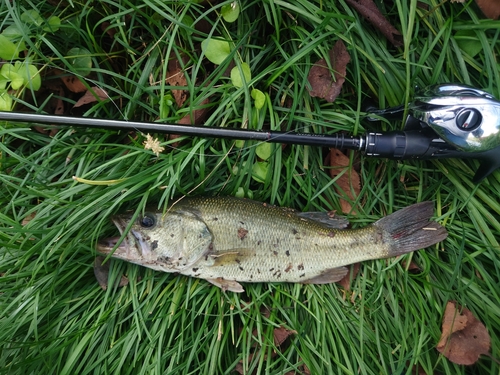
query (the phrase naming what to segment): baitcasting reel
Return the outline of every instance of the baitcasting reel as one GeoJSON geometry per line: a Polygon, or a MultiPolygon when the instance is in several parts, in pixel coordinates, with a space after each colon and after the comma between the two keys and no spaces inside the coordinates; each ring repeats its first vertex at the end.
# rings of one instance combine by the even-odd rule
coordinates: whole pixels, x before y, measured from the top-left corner
{"type": "MultiPolygon", "coordinates": [[[[367,156],[397,159],[470,158],[480,160],[480,166],[473,179],[476,184],[500,167],[500,102],[486,92],[466,85],[450,84],[441,84],[419,91],[408,107],[409,112],[404,130],[381,133],[372,132],[359,136],[333,135],[272,131],[261,131],[215,127],[111,120],[9,112],[0,112],[0,120],[23,122],[91,127],[159,133],[164,133],[244,140],[252,140],[279,143],[353,149],[364,152],[367,156]]],[[[370,111],[369,121],[382,117],[391,118],[403,116],[405,105],[393,108],[370,111]]]]}
{"type": "MultiPolygon", "coordinates": [[[[396,159],[468,158],[480,159],[480,166],[473,179],[476,184],[500,167],[500,102],[487,92],[466,85],[446,84],[429,87],[416,93],[414,101],[408,106],[410,114],[407,118],[404,130],[400,132],[391,132],[383,134],[375,133],[367,133],[366,138],[367,144],[364,149],[367,155],[386,157],[396,159]]],[[[374,111],[372,113],[383,117],[388,116],[393,117],[399,113],[403,114],[404,106],[394,108],[374,111]]]]}

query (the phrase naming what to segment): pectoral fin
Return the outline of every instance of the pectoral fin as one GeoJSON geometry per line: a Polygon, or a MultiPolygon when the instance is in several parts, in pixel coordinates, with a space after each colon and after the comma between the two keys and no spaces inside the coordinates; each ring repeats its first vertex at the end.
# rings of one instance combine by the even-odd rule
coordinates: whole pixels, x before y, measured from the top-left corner
{"type": "Polygon", "coordinates": [[[228,250],[221,252],[214,252],[210,254],[210,257],[213,258],[214,262],[213,266],[216,267],[216,266],[227,265],[235,263],[241,263],[246,261],[250,257],[255,257],[255,250],[251,249],[245,249],[239,248],[237,249],[228,250]]]}
{"type": "Polygon", "coordinates": [[[207,281],[220,288],[224,291],[230,291],[238,293],[244,292],[244,287],[243,289],[242,285],[235,281],[231,280],[226,280],[222,278],[217,278],[215,279],[206,279],[207,281]]]}
{"type": "Polygon", "coordinates": [[[307,284],[327,284],[339,281],[347,274],[349,268],[343,267],[337,267],[339,268],[326,269],[323,273],[319,275],[303,281],[300,283],[307,284]]]}

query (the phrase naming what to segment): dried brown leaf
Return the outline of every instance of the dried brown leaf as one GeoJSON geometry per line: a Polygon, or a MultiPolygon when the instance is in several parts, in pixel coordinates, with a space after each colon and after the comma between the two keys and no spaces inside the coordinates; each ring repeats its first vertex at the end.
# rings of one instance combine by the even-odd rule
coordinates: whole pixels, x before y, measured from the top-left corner
{"type": "Polygon", "coordinates": [[[66,87],[72,92],[77,93],[82,93],[86,91],[87,87],[75,76],[62,76],[61,79],[66,87]]]}
{"type": "Polygon", "coordinates": [[[297,334],[297,331],[287,329],[281,326],[279,328],[275,328],[273,332],[273,334],[274,342],[275,346],[279,346],[284,343],[286,339],[292,335],[297,334]]]}
{"type": "Polygon", "coordinates": [[[341,40],[338,40],[329,52],[330,65],[333,70],[333,73],[331,70],[325,59],[321,59],[314,64],[308,75],[308,80],[311,87],[308,91],[312,97],[317,97],[322,98],[329,102],[333,102],[340,93],[343,84],[345,80],[346,72],[346,67],[350,60],[350,56],[344,44],[341,40]]]}
{"type": "Polygon", "coordinates": [[[73,108],[77,108],[82,106],[88,104],[108,99],[109,97],[106,91],[101,88],[95,86],[88,90],[87,90],[83,96],[77,101],[73,107],[73,108]]]}
{"type": "Polygon", "coordinates": [[[32,213],[28,215],[22,220],[21,225],[23,226],[27,225],[30,221],[34,219],[36,215],[36,212],[32,212],[32,213]]]}
{"type": "Polygon", "coordinates": [[[476,2],[479,7],[485,16],[492,19],[498,19],[500,16],[500,0],[476,0],[476,2]]]}
{"type": "Polygon", "coordinates": [[[202,123],[205,119],[207,115],[209,110],[209,109],[205,106],[209,104],[209,98],[205,99],[200,103],[203,108],[200,108],[196,109],[182,118],[178,121],[179,124],[190,125],[198,124],[202,123]]]}
{"type": "Polygon", "coordinates": [[[390,23],[383,15],[372,0],[346,0],[346,4],[347,3],[359,13],[375,27],[396,47],[402,46],[402,36],[400,32],[393,26],[390,23]]]}
{"type": "MultiPolygon", "coordinates": [[[[274,345],[278,347],[282,345],[291,335],[297,334],[296,330],[290,330],[281,326],[274,329],[273,334],[274,345]]],[[[249,356],[245,359],[240,361],[235,367],[235,371],[240,374],[244,374],[243,361],[250,363],[254,355],[255,354],[249,354],[249,356]]],[[[257,338],[257,330],[253,330],[252,335],[257,338]]],[[[270,355],[273,357],[278,353],[274,352],[270,355]]],[[[256,374],[256,369],[255,371],[251,374],[256,374]]],[[[253,346],[256,347],[255,343],[253,346]]]]}
{"type": "Polygon", "coordinates": [[[402,263],[403,268],[407,268],[409,272],[414,273],[420,273],[422,270],[415,261],[411,260],[410,264],[408,265],[406,261],[403,260],[402,263]]]}
{"type": "Polygon", "coordinates": [[[299,371],[293,371],[293,370],[286,373],[283,375],[311,375],[311,373],[308,367],[304,364],[298,367],[299,371]]]}
{"type": "MultiPolygon", "coordinates": [[[[176,67],[176,69],[167,73],[166,83],[171,86],[183,87],[187,86],[187,81],[183,71],[180,67],[176,67]]],[[[175,100],[178,107],[182,107],[186,100],[188,96],[188,91],[181,89],[172,89],[172,94],[175,100]]]]}
{"type": "Polygon", "coordinates": [[[436,349],[452,362],[462,365],[471,365],[478,361],[480,354],[488,354],[490,348],[491,340],[486,328],[479,320],[477,320],[469,310],[458,305],[453,301],[449,301],[446,306],[442,326],[442,335],[436,349]]]}
{"type": "MultiPolygon", "coordinates": [[[[103,290],[107,290],[108,285],[109,267],[110,262],[109,261],[104,264],[102,264],[105,259],[104,257],[98,256],[94,262],[94,274],[100,286],[103,290]]],[[[128,285],[128,280],[125,276],[121,276],[120,280],[116,282],[118,282],[118,286],[121,287],[128,285]]]]}
{"type": "Polygon", "coordinates": [[[350,289],[351,280],[354,280],[357,275],[359,272],[360,267],[360,263],[354,263],[350,268],[350,270],[342,279],[337,282],[337,284],[341,285],[345,290],[349,291],[350,289]]]}
{"type": "MultiPolygon", "coordinates": [[[[330,174],[333,179],[343,172],[343,174],[336,180],[336,189],[339,194],[347,196],[353,202],[358,194],[359,196],[360,188],[360,178],[358,173],[353,169],[345,170],[349,168],[349,158],[337,149],[331,148],[327,163],[330,165],[330,174]]],[[[342,211],[344,213],[350,213],[355,214],[356,212],[348,201],[344,199],[340,200],[342,211]]]]}

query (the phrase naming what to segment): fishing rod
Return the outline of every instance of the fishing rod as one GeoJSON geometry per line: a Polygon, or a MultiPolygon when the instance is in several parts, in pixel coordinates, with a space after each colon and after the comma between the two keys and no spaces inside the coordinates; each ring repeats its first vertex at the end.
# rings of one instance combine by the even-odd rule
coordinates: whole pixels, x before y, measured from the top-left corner
{"type": "MultiPolygon", "coordinates": [[[[480,166],[472,180],[477,184],[500,166],[500,102],[487,92],[466,85],[450,84],[442,84],[428,87],[417,92],[413,101],[408,105],[408,114],[403,131],[371,132],[359,136],[333,135],[275,131],[263,131],[214,127],[86,118],[78,118],[65,116],[8,112],[0,112],[0,120],[45,124],[124,130],[139,130],[144,132],[163,133],[241,140],[251,140],[276,143],[338,148],[356,150],[368,156],[402,160],[411,159],[468,158],[480,160],[480,166]]],[[[402,118],[405,109],[403,105],[393,108],[372,110],[368,119],[372,121],[382,118],[402,118]]]]}

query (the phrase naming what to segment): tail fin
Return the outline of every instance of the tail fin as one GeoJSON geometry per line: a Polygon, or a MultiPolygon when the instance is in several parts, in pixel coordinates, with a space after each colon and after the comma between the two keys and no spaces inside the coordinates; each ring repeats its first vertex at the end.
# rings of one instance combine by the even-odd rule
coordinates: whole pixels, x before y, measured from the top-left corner
{"type": "Polygon", "coordinates": [[[447,236],[447,230],[436,222],[429,221],[434,211],[433,202],[422,202],[407,207],[377,221],[374,225],[384,230],[386,234],[390,237],[392,241],[391,252],[388,256],[394,256],[425,248],[444,240],[447,236]]]}

